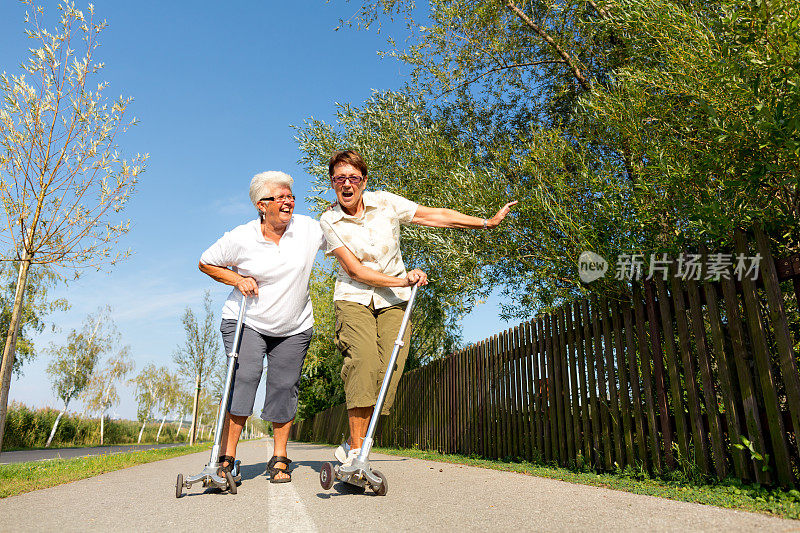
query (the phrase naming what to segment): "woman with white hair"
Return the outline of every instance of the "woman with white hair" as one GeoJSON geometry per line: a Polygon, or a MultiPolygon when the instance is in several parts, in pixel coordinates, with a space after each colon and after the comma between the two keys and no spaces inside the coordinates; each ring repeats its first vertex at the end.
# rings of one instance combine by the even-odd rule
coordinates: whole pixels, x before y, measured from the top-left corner
{"type": "Polygon", "coordinates": [[[261,418],[272,423],[274,434],[274,454],[267,466],[272,483],[291,482],[286,446],[297,408],[300,374],[313,332],[313,314],[309,288],[309,279],[317,252],[325,242],[319,223],[307,216],[294,214],[295,198],[292,193],[293,178],[282,172],[271,171],[258,174],[250,182],[250,198],[260,217],[226,233],[201,255],[199,269],[215,280],[234,287],[223,308],[221,330],[227,354],[231,352],[239,306],[243,295],[249,298],[228,410],[223,431],[220,455],[221,468],[229,471],[233,468],[237,444],[246,419],[252,413],[266,355],[267,361],[266,396],[261,418]]]}

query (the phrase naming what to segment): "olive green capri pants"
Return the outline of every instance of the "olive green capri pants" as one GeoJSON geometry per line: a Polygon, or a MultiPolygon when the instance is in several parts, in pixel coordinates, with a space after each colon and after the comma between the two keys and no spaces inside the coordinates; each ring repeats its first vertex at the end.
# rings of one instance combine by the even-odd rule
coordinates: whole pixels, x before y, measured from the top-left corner
{"type": "MultiPolygon", "coordinates": [[[[344,382],[347,408],[370,407],[375,405],[406,307],[405,303],[379,309],[375,309],[372,302],[369,306],[347,301],[334,301],[336,319],[335,342],[344,357],[341,375],[344,382]]],[[[385,399],[381,414],[389,414],[408,354],[411,331],[411,323],[409,322],[397,360],[395,369],[385,399]]]]}

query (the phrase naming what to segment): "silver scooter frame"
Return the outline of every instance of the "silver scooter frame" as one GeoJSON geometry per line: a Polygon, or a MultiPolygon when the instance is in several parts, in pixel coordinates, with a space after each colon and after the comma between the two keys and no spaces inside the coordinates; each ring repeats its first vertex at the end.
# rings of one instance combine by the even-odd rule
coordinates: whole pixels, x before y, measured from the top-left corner
{"type": "MultiPolygon", "coordinates": [[[[376,492],[384,496],[386,490],[386,480],[381,473],[371,469],[368,457],[374,442],[374,436],[383,405],[396,365],[396,361],[400,351],[404,344],[403,337],[409,323],[417,291],[419,285],[415,284],[412,289],[388,365],[370,420],[369,425],[358,456],[352,460],[351,466],[337,465],[332,468],[335,479],[360,487],[370,486],[376,492]]],[[[324,487],[327,483],[323,478],[326,469],[325,465],[321,474],[321,481],[324,487]]]]}
{"type": "MultiPolygon", "coordinates": [[[[190,488],[194,483],[202,482],[203,487],[213,487],[228,491],[232,494],[236,494],[236,485],[238,474],[231,474],[224,477],[218,476],[218,471],[222,464],[218,461],[225,418],[230,397],[232,383],[235,370],[244,323],[245,312],[247,305],[247,297],[243,295],[238,315],[236,329],[231,351],[228,355],[228,365],[223,396],[218,410],[215,429],[214,443],[211,450],[210,458],[203,471],[198,474],[187,477],[184,482],[182,474],[178,474],[178,479],[176,485],[176,497],[181,497],[183,488],[190,488]]],[[[238,465],[234,465],[238,472],[238,465]]]]}

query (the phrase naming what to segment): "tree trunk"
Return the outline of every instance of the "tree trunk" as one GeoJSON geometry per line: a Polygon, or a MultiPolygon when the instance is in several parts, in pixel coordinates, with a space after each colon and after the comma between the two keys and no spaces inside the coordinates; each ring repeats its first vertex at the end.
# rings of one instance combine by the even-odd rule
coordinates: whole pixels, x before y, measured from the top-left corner
{"type": "Polygon", "coordinates": [[[585,91],[589,91],[591,88],[589,81],[581,71],[577,61],[558,44],[541,26],[537,24],[531,19],[517,6],[510,0],[503,0],[503,4],[547,43],[567,65],[576,79],[585,91]]]}
{"type": "Polygon", "coordinates": [[[52,428],[48,439],[45,446],[46,448],[49,447],[53,439],[60,421],[63,415],[66,411],[70,402],[66,402],[65,407],[59,414],[56,419],[52,428]]]}
{"type": "Polygon", "coordinates": [[[20,267],[18,275],[13,306],[0,369],[0,450],[2,450],[3,438],[7,414],[7,408],[17,339],[22,311],[22,303],[26,287],[28,273],[31,263],[31,258],[25,252],[20,263],[20,267]]]}
{"type": "Polygon", "coordinates": [[[184,415],[185,414],[181,414],[180,423],[179,421],[179,426],[176,433],[176,440],[182,428],[184,415]]]}
{"type": "Polygon", "coordinates": [[[197,431],[197,426],[199,403],[199,398],[201,387],[201,375],[197,373],[196,380],[196,387],[193,404],[193,410],[192,425],[190,431],[190,445],[194,445],[197,431]]]}
{"type": "Polygon", "coordinates": [[[101,431],[100,438],[100,445],[104,445],[104,420],[106,411],[109,405],[108,398],[110,394],[110,390],[114,381],[114,373],[112,372],[109,379],[109,382],[105,389],[102,397],[101,422],[100,427],[101,431]]]}
{"type": "Polygon", "coordinates": [[[147,420],[145,419],[139,433],[137,443],[138,444],[140,443],[142,438],[143,432],[144,431],[147,420]]]}
{"type": "Polygon", "coordinates": [[[158,443],[159,442],[160,434],[162,430],[165,420],[167,415],[165,414],[163,417],[158,430],[156,438],[156,443],[158,443]]]}

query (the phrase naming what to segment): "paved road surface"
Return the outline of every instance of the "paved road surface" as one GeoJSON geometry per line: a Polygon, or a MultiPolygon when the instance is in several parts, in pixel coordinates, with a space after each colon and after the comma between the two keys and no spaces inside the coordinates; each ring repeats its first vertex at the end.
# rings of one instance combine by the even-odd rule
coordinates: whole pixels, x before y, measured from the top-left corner
{"type": "Polygon", "coordinates": [[[43,449],[0,452],[0,464],[4,464],[44,460],[62,458],[64,459],[97,455],[106,455],[134,451],[165,448],[185,445],[182,443],[172,443],[168,444],[130,445],[120,445],[85,448],[87,447],[69,448],[43,449]]]}
{"type": "Polygon", "coordinates": [[[370,530],[374,531],[597,531],[800,531],[800,522],[574,484],[519,474],[377,454],[370,457],[374,468],[380,469],[389,479],[389,491],[385,497],[349,493],[341,483],[328,492],[321,489],[318,479],[319,466],[333,456],[331,447],[292,443],[288,453],[295,459],[292,484],[270,484],[263,472],[272,447],[270,439],[240,444],[239,457],[244,461],[243,480],[237,495],[209,493],[197,485],[180,500],[173,495],[176,473],[192,474],[201,470],[208,457],[207,452],[141,465],[69,484],[0,500],[0,531],[197,531],[217,527],[223,530],[293,532],[370,530]]]}

